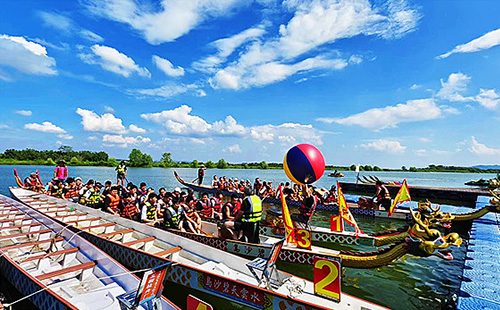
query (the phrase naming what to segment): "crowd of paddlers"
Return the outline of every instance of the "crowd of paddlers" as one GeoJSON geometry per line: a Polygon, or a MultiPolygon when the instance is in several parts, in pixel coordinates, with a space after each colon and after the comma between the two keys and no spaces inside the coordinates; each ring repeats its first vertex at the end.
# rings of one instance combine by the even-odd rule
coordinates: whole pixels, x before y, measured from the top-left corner
{"type": "MultiPolygon", "coordinates": [[[[231,179],[224,176],[222,177],[213,176],[212,187],[221,191],[226,191],[238,193],[243,193],[245,187],[249,187],[253,188],[255,194],[262,198],[270,197],[279,199],[280,192],[273,186],[273,181],[261,181],[260,178],[256,178],[253,184],[249,179],[245,180],[239,180],[236,178],[231,179]]],[[[337,193],[336,186],[334,185],[328,190],[321,188],[314,188],[313,186],[314,194],[320,204],[332,204],[337,202],[337,193]]],[[[304,196],[302,192],[302,186],[295,184],[291,185],[290,182],[283,182],[279,184],[283,190],[284,197],[288,200],[297,201],[301,202],[304,196]]]]}

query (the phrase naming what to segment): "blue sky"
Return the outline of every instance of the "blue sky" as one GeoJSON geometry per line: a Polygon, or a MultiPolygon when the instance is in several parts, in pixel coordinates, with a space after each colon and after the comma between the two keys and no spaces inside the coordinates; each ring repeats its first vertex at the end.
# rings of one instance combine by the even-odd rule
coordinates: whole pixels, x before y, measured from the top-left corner
{"type": "Polygon", "coordinates": [[[159,160],[163,152],[171,152],[174,160],[216,160],[223,158],[230,162],[262,161],[279,162],[290,147],[300,143],[312,143],[321,150],[327,163],[335,165],[367,164],[393,168],[405,166],[498,164],[500,156],[498,134],[500,127],[500,23],[498,17],[500,3],[496,1],[415,1],[319,0],[258,1],[214,0],[199,1],[177,0],[106,0],[50,1],[2,1],[0,23],[0,151],[10,148],[54,149],[67,144],[78,150],[103,150],[118,158],[126,158],[133,148],[138,148],[159,160]]]}

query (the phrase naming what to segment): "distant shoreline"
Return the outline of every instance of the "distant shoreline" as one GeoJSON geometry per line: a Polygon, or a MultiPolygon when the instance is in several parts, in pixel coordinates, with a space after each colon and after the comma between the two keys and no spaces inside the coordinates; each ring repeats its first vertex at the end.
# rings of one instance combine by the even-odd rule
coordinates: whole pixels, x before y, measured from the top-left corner
{"type": "MultiPolygon", "coordinates": [[[[485,169],[465,167],[445,166],[439,166],[423,168],[418,168],[412,167],[409,169],[404,170],[400,169],[386,169],[375,167],[379,169],[374,170],[373,168],[366,170],[363,168],[359,169],[364,172],[371,172],[375,173],[380,172],[436,172],[459,173],[481,173],[498,174],[500,173],[500,169],[485,169]]],[[[268,163],[268,167],[264,169],[262,167],[259,163],[248,163],[234,164],[228,163],[227,167],[222,168],[214,167],[210,167],[210,169],[222,169],[263,170],[280,170],[284,168],[281,163],[268,163]]],[[[52,163],[48,164],[47,161],[41,160],[24,161],[8,159],[0,159],[0,165],[45,166],[56,166],[52,163]]],[[[173,163],[168,166],[161,162],[154,162],[151,166],[137,167],[128,167],[131,168],[190,168],[194,169],[199,168],[201,164],[195,166],[191,163],[184,162],[178,163],[173,163]]],[[[116,167],[119,163],[104,162],[84,162],[72,163],[70,162],[66,165],[74,167],[116,167]]],[[[350,167],[343,167],[327,166],[325,170],[328,171],[340,171],[338,172],[353,171],[350,167]]]]}

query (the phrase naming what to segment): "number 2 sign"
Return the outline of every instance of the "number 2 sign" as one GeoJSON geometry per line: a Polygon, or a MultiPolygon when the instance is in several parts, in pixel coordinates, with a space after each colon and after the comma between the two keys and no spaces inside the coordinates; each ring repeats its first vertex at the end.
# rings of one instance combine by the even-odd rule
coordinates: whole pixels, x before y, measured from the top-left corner
{"type": "Polygon", "coordinates": [[[333,300],[339,302],[340,302],[341,290],[341,267],[340,262],[331,260],[323,259],[315,257],[314,260],[314,293],[333,300]]]}

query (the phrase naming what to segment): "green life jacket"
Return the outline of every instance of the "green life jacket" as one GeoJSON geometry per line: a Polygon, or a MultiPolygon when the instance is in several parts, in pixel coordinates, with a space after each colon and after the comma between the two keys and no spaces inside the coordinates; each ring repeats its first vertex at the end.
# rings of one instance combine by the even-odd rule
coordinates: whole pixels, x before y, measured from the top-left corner
{"type": "Polygon", "coordinates": [[[257,196],[253,195],[246,198],[244,199],[250,202],[250,208],[249,210],[244,212],[242,220],[242,222],[248,222],[252,223],[261,221],[262,215],[262,203],[261,199],[257,196]]]}
{"type": "MultiPolygon", "coordinates": [[[[181,217],[181,213],[177,211],[171,206],[170,205],[167,209],[168,212],[170,212],[172,221],[173,221],[174,225],[175,226],[171,228],[173,228],[177,227],[180,221],[181,217]]],[[[170,225],[167,221],[166,225],[170,226],[170,225]]]]}

